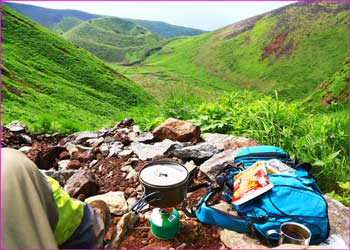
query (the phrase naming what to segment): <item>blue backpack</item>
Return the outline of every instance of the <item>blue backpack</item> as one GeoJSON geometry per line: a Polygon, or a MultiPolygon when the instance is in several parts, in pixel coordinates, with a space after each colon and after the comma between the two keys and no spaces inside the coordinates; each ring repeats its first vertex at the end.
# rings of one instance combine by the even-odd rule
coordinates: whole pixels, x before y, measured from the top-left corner
{"type": "Polygon", "coordinates": [[[281,224],[287,222],[296,222],[304,225],[309,228],[312,234],[310,244],[319,244],[328,238],[330,229],[327,208],[327,203],[324,198],[314,179],[308,173],[311,169],[310,164],[300,163],[298,164],[290,159],[289,154],[280,148],[272,146],[255,146],[246,148],[241,151],[237,154],[233,163],[229,165],[225,172],[217,178],[217,182],[221,188],[208,189],[206,194],[199,202],[193,212],[199,221],[209,224],[213,224],[228,229],[243,233],[255,231],[264,239],[268,242],[278,241],[277,235],[272,235],[267,239],[266,234],[270,229],[279,230],[281,224]],[[295,169],[294,175],[286,174],[268,174],[269,181],[274,185],[272,189],[249,201],[240,205],[233,205],[232,202],[233,176],[243,170],[248,168],[257,161],[266,160],[277,159],[295,169]],[[232,215],[208,206],[208,202],[212,196],[222,190],[227,200],[234,208],[237,212],[238,216],[232,215]]]}

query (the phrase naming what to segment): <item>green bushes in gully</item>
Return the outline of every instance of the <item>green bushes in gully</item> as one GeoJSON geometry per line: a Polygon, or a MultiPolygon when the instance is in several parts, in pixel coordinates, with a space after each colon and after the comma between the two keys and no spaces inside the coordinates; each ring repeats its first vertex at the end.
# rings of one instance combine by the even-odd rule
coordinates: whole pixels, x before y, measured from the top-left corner
{"type": "MultiPolygon", "coordinates": [[[[347,205],[348,201],[348,167],[347,142],[348,115],[345,107],[339,105],[332,110],[324,111],[320,108],[316,111],[312,111],[300,102],[289,102],[279,99],[277,94],[274,96],[260,95],[254,92],[246,91],[241,93],[226,94],[211,102],[203,103],[192,110],[188,108],[186,113],[184,107],[177,107],[178,113],[173,108],[172,116],[179,118],[186,118],[191,117],[193,122],[200,127],[203,132],[211,132],[226,133],[238,136],[243,136],[256,139],[259,143],[264,144],[276,145],[290,152],[291,156],[301,161],[313,163],[313,174],[324,193],[334,191],[330,195],[347,205]]],[[[182,101],[178,99],[177,104],[181,105],[182,101]]]]}

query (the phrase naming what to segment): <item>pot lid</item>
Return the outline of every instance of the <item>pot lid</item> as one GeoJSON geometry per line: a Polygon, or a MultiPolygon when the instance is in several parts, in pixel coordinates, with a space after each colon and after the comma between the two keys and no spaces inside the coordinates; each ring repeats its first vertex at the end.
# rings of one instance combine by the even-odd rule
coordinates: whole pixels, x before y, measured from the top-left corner
{"type": "Polygon", "coordinates": [[[160,161],[156,162],[153,162],[147,165],[141,170],[140,175],[140,181],[153,186],[165,187],[174,185],[182,183],[188,179],[188,172],[186,168],[180,164],[175,162],[169,161],[160,161]]]}

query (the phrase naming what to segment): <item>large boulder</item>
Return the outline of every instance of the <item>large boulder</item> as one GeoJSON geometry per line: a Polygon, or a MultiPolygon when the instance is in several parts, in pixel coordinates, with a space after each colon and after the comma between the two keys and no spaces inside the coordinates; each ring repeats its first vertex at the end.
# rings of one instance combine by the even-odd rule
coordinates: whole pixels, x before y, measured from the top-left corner
{"type": "Polygon", "coordinates": [[[214,155],[214,156],[200,165],[200,170],[203,172],[213,181],[216,179],[217,175],[221,173],[227,165],[227,164],[232,162],[234,160],[235,156],[239,150],[234,150],[230,149],[214,155]]]}
{"type": "Polygon", "coordinates": [[[197,163],[201,163],[213,156],[215,154],[219,152],[219,150],[214,146],[208,143],[200,143],[198,144],[181,148],[174,150],[173,155],[177,157],[186,161],[192,160],[197,163]]]}
{"type": "Polygon", "coordinates": [[[131,148],[134,153],[142,160],[147,160],[152,159],[157,156],[161,156],[165,154],[171,147],[172,146],[180,143],[166,139],[164,141],[156,143],[153,145],[146,144],[138,142],[134,142],[131,144],[131,148]]]}
{"type": "Polygon", "coordinates": [[[99,187],[96,181],[95,176],[89,171],[85,170],[81,170],[79,171],[69,178],[64,187],[64,189],[71,197],[76,198],[84,199],[91,196],[95,195],[98,193],[99,187]]]}
{"type": "Polygon", "coordinates": [[[59,159],[59,155],[64,151],[66,151],[66,147],[56,146],[50,146],[39,144],[34,144],[30,150],[28,151],[26,155],[41,169],[47,170],[53,167],[57,167],[56,160],[57,159],[59,159]]]}
{"type": "Polygon", "coordinates": [[[196,143],[200,141],[200,127],[196,126],[189,122],[176,119],[172,118],[170,118],[166,120],[166,121],[156,128],[152,132],[156,140],[161,141],[165,139],[169,139],[175,141],[196,143]]]}

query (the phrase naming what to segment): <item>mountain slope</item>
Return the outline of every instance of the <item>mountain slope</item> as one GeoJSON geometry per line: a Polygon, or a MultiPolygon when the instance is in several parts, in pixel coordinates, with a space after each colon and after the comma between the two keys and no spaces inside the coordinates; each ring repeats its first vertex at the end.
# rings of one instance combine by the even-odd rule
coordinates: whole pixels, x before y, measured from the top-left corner
{"type": "Polygon", "coordinates": [[[188,67],[188,62],[203,69],[210,74],[239,85],[244,88],[251,88],[266,92],[279,91],[281,95],[288,96],[292,98],[300,98],[308,95],[323,81],[341,69],[344,59],[348,53],[347,24],[348,15],[346,3],[295,3],[268,13],[254,17],[201,36],[181,38],[168,43],[165,48],[172,53],[158,53],[150,57],[145,63],[162,67],[166,67],[171,71],[185,72],[188,67]],[[191,51],[191,53],[182,53],[186,51],[191,51]]]}
{"type": "Polygon", "coordinates": [[[72,128],[76,129],[97,127],[114,120],[119,111],[150,103],[150,97],[140,88],[136,86],[131,81],[109,67],[101,61],[86,51],[73,45],[57,35],[7,7],[3,5],[2,36],[2,113],[3,125],[15,119],[19,119],[31,125],[39,122],[54,125],[62,130],[72,128]]]}
{"type": "Polygon", "coordinates": [[[150,31],[129,21],[123,19],[111,17],[102,18],[94,19],[83,22],[77,26],[62,35],[70,41],[75,44],[86,49],[98,57],[105,61],[112,62],[119,62],[123,61],[130,62],[142,59],[147,51],[160,46],[163,41],[163,39],[150,32],[150,31]]]}
{"type": "MultiPolygon", "coordinates": [[[[75,10],[67,10],[51,9],[39,7],[31,5],[6,2],[8,3],[4,3],[9,6],[18,12],[28,17],[44,26],[49,28],[53,30],[58,33],[66,32],[71,28],[77,25],[76,19],[83,21],[101,17],[104,17],[101,15],[97,15],[75,10]]],[[[207,31],[197,29],[190,28],[169,24],[164,22],[143,20],[131,19],[126,19],[146,28],[159,36],[166,38],[181,36],[192,36],[201,34],[207,31]]]]}
{"type": "Polygon", "coordinates": [[[101,15],[97,15],[84,12],[75,10],[62,10],[45,8],[31,5],[15,3],[10,2],[6,2],[5,4],[23,15],[48,28],[52,27],[59,22],[65,17],[73,17],[82,20],[82,21],[91,19],[96,18],[102,17],[101,15]]]}
{"type": "Polygon", "coordinates": [[[157,21],[153,21],[134,19],[127,19],[137,24],[146,28],[152,32],[162,37],[169,38],[177,37],[182,36],[194,36],[202,34],[208,32],[203,30],[174,25],[163,22],[157,21]]]}

